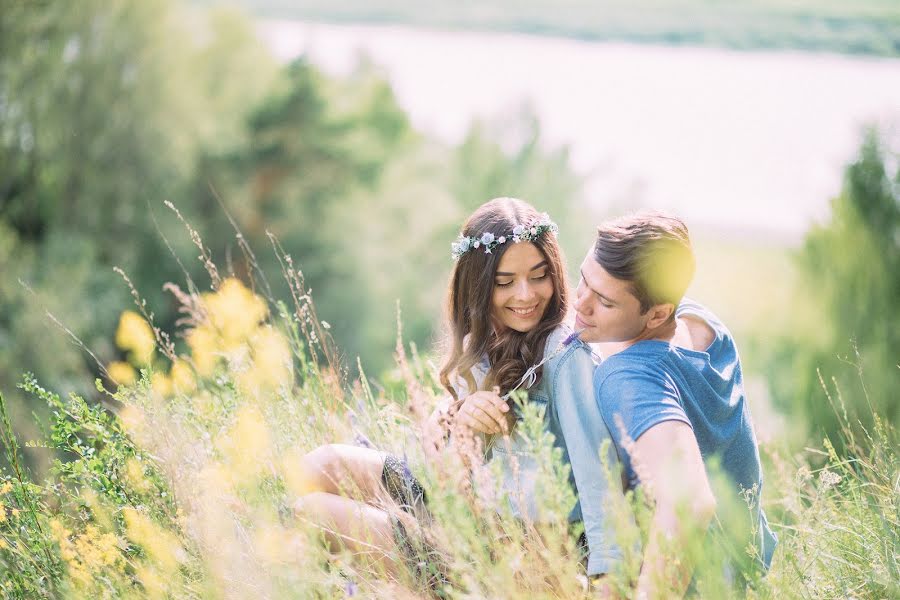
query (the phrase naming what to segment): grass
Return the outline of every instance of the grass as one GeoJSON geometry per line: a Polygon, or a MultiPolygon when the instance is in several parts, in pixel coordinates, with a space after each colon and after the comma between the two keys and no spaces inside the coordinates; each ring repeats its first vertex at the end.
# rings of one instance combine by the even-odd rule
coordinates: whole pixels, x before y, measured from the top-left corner
{"type": "MultiPolygon", "coordinates": [[[[169,286],[185,315],[177,333],[154,329],[151,316],[135,292],[141,319],[126,317],[118,340],[135,364],[115,366],[116,381],[97,381],[100,402],[56,395],[26,375],[20,387],[49,405],[52,414],[41,439],[28,443],[52,448],[58,454],[45,481],[32,481],[21,464],[21,449],[0,395],[1,439],[10,466],[0,481],[0,596],[6,598],[301,598],[429,596],[421,576],[404,567],[390,573],[365,556],[326,552],[317,526],[292,513],[293,501],[310,490],[299,465],[305,453],[326,442],[352,442],[362,433],[378,448],[406,457],[428,490],[433,522],[423,526],[449,576],[437,594],[449,597],[565,598],[590,596],[565,517],[573,498],[565,484],[567,473],[541,425],[542,416],[530,408],[519,426],[531,442],[540,470],[537,484],[544,523],[524,524],[513,517],[493,467],[475,465],[471,473],[454,452],[431,453],[419,442],[424,420],[441,395],[431,361],[398,340],[393,374],[380,382],[348,377],[308,294],[296,264],[272,240],[293,293],[286,303],[265,296],[264,285],[255,292],[206,263],[216,291],[203,293],[189,280],[186,291],[169,286]]],[[[763,447],[767,468],[763,502],[781,542],[767,577],[747,571],[747,587],[723,576],[716,531],[690,545],[697,570],[694,588],[705,597],[805,598],[884,598],[900,596],[897,434],[876,416],[872,430],[862,430],[850,416],[843,415],[846,452],[838,454],[830,440],[796,455],[775,446],[763,447]]],[[[647,509],[639,497],[628,504],[608,507],[617,522],[626,522],[624,511],[637,510],[638,529],[621,529],[623,548],[633,548],[645,533],[647,509]]],[[[626,595],[639,567],[639,555],[633,552],[609,583],[626,595]]],[[[838,411],[844,403],[836,390],[828,390],[838,411]]]]}

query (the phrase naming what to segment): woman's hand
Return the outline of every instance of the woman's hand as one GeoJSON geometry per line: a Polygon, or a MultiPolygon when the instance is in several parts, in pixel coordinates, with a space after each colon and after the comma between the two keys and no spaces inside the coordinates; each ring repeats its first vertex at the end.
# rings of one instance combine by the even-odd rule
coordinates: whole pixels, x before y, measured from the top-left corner
{"type": "Polygon", "coordinates": [[[501,399],[497,391],[479,391],[470,395],[464,400],[455,417],[455,425],[472,431],[492,435],[500,433],[507,434],[510,428],[510,409],[507,403],[501,399]]]}

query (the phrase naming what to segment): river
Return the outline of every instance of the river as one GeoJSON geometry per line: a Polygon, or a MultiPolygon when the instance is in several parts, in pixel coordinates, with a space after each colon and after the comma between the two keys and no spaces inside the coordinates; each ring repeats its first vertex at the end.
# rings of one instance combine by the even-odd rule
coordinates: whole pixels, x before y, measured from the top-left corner
{"type": "Polygon", "coordinates": [[[694,223],[723,230],[768,234],[796,242],[812,223],[827,218],[830,198],[839,193],[844,165],[855,156],[865,124],[879,123],[893,143],[900,137],[900,60],[780,51],[742,52],[719,49],[590,42],[517,34],[437,31],[398,26],[327,25],[292,21],[259,21],[258,32],[278,58],[287,61],[303,54],[325,71],[339,76],[352,70],[363,52],[388,75],[399,101],[417,128],[452,143],[462,138],[473,119],[505,120],[527,105],[537,114],[548,146],[570,145],[573,169],[587,176],[586,199],[600,207],[656,207],[675,211],[694,223]]]}

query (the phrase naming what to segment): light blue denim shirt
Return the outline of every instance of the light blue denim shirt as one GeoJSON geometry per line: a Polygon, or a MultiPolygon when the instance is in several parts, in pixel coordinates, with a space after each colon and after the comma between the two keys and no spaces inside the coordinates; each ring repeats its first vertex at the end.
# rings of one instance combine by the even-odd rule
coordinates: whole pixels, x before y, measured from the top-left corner
{"type": "MultiPolygon", "coordinates": [[[[554,355],[544,364],[541,381],[529,390],[529,401],[547,406],[544,412],[545,427],[555,438],[554,443],[562,450],[564,459],[571,467],[569,480],[578,499],[569,516],[571,522],[583,521],[589,550],[587,575],[607,574],[622,558],[622,552],[615,542],[613,525],[607,517],[606,510],[609,494],[623,494],[620,486],[609,486],[600,457],[600,446],[611,437],[594,398],[593,385],[594,362],[588,346],[577,340],[565,347],[561,346],[573,330],[561,325],[548,337],[544,357],[554,355]]],[[[537,519],[537,505],[534,493],[537,462],[522,437],[513,430],[509,444],[496,442],[487,458],[489,463],[499,461],[504,479],[503,489],[513,498],[522,498],[523,502],[513,504],[513,512],[523,518],[537,519]]],[[[609,443],[606,459],[610,468],[615,470],[618,458],[613,445],[609,443]]],[[[474,373],[479,386],[484,372],[474,373]]],[[[478,370],[487,370],[486,358],[478,370]]]]}

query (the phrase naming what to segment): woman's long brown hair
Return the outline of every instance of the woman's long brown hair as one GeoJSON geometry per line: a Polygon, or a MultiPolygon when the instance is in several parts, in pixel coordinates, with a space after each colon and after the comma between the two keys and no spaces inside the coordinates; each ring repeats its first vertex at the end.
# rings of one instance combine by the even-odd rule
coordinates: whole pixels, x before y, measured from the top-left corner
{"type": "MultiPolygon", "coordinates": [[[[471,249],[459,258],[451,275],[446,304],[449,334],[449,347],[446,360],[440,372],[440,382],[459,404],[460,400],[450,380],[451,373],[463,379],[471,392],[476,390],[472,369],[486,353],[490,367],[483,384],[484,389],[500,388],[501,395],[513,388],[529,367],[542,359],[547,337],[565,318],[568,295],[568,284],[561,250],[554,235],[548,231],[532,241],[547,261],[554,293],[541,320],[535,328],[525,333],[506,328],[496,331],[492,318],[492,298],[495,286],[495,274],[503,254],[512,244],[512,232],[516,225],[526,225],[541,216],[530,204],[514,198],[496,198],[480,206],[464,224],[462,235],[479,239],[485,232],[507,237],[510,241],[496,247],[490,254],[478,249],[471,249]]],[[[536,374],[539,380],[542,373],[539,369],[536,374]]]]}

